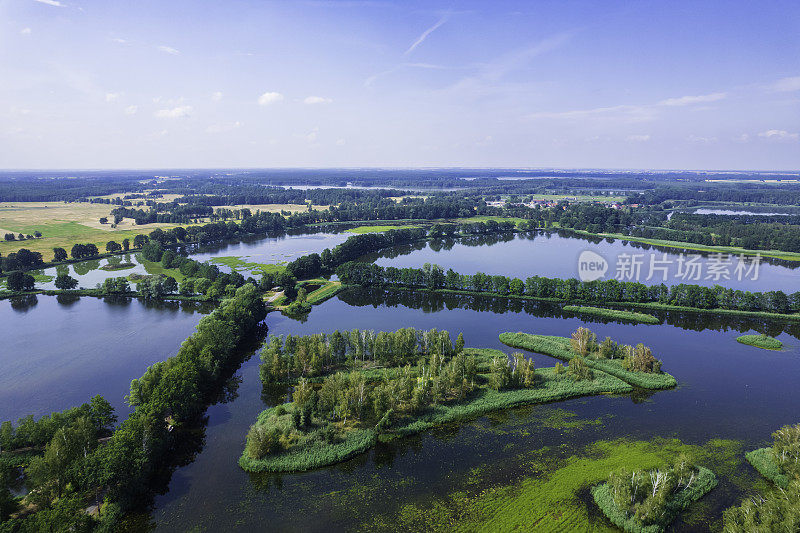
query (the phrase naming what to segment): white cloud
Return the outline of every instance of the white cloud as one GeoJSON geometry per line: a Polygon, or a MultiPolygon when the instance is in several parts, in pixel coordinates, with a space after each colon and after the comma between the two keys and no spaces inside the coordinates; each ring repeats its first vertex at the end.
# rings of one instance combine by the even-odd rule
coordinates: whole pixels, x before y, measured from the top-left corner
{"type": "Polygon", "coordinates": [[[706,137],[693,135],[689,135],[687,138],[688,141],[693,143],[704,144],[715,143],[718,139],[715,137],[706,137]]]}
{"type": "Polygon", "coordinates": [[[223,95],[223,93],[219,91],[215,91],[217,92],[212,93],[211,98],[214,101],[219,101],[222,99],[223,95]]]}
{"type": "Polygon", "coordinates": [[[780,130],[772,129],[759,133],[758,136],[769,140],[782,141],[795,141],[800,140],[800,133],[790,133],[784,130],[780,130]]]}
{"type": "Polygon", "coordinates": [[[333,101],[331,98],[322,97],[318,96],[307,96],[303,101],[304,104],[309,105],[317,104],[330,103],[333,101]]]}
{"type": "Polygon", "coordinates": [[[650,141],[651,137],[649,134],[636,134],[634,135],[629,135],[626,139],[626,141],[631,142],[646,142],[650,141]]]}
{"type": "Polygon", "coordinates": [[[726,98],[727,94],[723,92],[718,92],[704,95],[686,96],[666,99],[658,102],[657,105],[662,106],[684,106],[698,103],[702,103],[718,101],[726,98]]]}
{"type": "Polygon", "coordinates": [[[105,101],[109,103],[113,102],[119,99],[121,93],[117,93],[109,92],[105,94],[105,101]]]}
{"type": "Polygon", "coordinates": [[[346,140],[343,138],[339,138],[341,139],[337,139],[335,143],[338,146],[343,146],[346,144],[346,140]]]}
{"type": "Polygon", "coordinates": [[[437,29],[447,22],[448,18],[450,18],[446,15],[443,17],[432,26],[425,30],[414,42],[406,51],[403,55],[407,55],[412,52],[427,39],[427,37],[437,29]]]}
{"type": "Polygon", "coordinates": [[[264,92],[258,99],[258,105],[265,106],[276,103],[280,101],[284,98],[282,94],[277,92],[264,92]]]}
{"type": "Polygon", "coordinates": [[[770,88],[774,91],[781,92],[789,92],[796,91],[800,90],[800,75],[795,77],[790,77],[784,78],[772,84],[770,88]]]}
{"type": "Polygon", "coordinates": [[[137,113],[138,109],[139,108],[135,105],[131,105],[127,107],[126,107],[124,111],[126,115],[133,115],[137,113]]]}
{"type": "Polygon", "coordinates": [[[189,117],[192,111],[192,107],[187,105],[188,106],[178,106],[173,108],[163,109],[156,111],[155,116],[158,118],[166,118],[170,119],[179,118],[184,118],[189,117]]]}
{"type": "Polygon", "coordinates": [[[205,131],[210,134],[226,132],[231,131],[238,128],[242,126],[242,124],[239,120],[235,122],[226,124],[213,124],[207,127],[205,131]]]}
{"type": "Polygon", "coordinates": [[[65,4],[64,4],[57,0],[34,0],[37,2],[57,7],[65,7],[65,4]]]}
{"type": "Polygon", "coordinates": [[[312,143],[316,142],[318,135],[319,129],[320,128],[316,127],[306,135],[305,134],[305,138],[307,142],[312,143]]]}
{"type": "Polygon", "coordinates": [[[179,55],[180,51],[172,47],[164,45],[161,45],[157,47],[158,50],[166,53],[172,55],[179,55]]]}
{"type": "Polygon", "coordinates": [[[749,134],[744,133],[739,136],[733,139],[735,141],[733,142],[741,143],[745,143],[749,142],[750,138],[749,134]]]}
{"type": "Polygon", "coordinates": [[[20,30],[20,34],[25,35],[29,35],[33,32],[32,31],[30,27],[26,27],[20,30]]]}
{"type": "Polygon", "coordinates": [[[112,42],[118,43],[121,44],[125,44],[129,42],[125,39],[121,38],[111,38],[112,42]]]}

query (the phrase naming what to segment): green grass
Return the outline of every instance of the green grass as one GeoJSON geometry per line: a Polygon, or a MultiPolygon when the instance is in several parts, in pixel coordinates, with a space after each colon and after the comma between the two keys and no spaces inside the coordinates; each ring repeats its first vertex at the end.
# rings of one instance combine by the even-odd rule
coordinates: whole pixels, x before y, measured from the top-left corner
{"type": "Polygon", "coordinates": [[[561,401],[577,397],[601,394],[623,394],[631,392],[633,388],[622,380],[602,372],[595,372],[594,379],[575,382],[564,374],[556,375],[553,368],[536,369],[537,382],[535,388],[497,391],[482,387],[467,403],[459,404],[433,406],[403,425],[390,429],[387,433],[389,437],[408,436],[444,424],[472,419],[493,411],[526,405],[561,401]]]}
{"type": "MultiPolygon", "coordinates": [[[[569,339],[557,336],[536,335],[519,332],[515,333],[506,332],[499,335],[500,341],[509,346],[547,355],[566,361],[570,360],[575,356],[570,347],[569,339]]],[[[654,373],[632,372],[622,368],[620,360],[609,360],[586,357],[585,361],[589,367],[605,372],[637,387],[648,389],[666,389],[677,386],[677,380],[668,373],[654,373]]]]}
{"type": "Polygon", "coordinates": [[[661,324],[660,320],[654,316],[647,314],[621,310],[601,308],[589,306],[583,306],[567,305],[563,307],[564,310],[580,314],[584,314],[606,318],[649,324],[661,324]]]}
{"type": "Polygon", "coordinates": [[[356,227],[344,230],[349,233],[359,234],[383,232],[390,230],[411,229],[417,228],[421,226],[415,225],[376,225],[372,226],[366,225],[356,227]]]}
{"type": "Polygon", "coordinates": [[[763,476],[779,487],[786,488],[789,482],[789,478],[783,473],[773,454],[772,448],[771,447],[761,448],[748,452],[745,456],[748,462],[763,476]]]}
{"type": "Polygon", "coordinates": [[[751,346],[769,350],[781,350],[784,344],[778,339],[762,334],[753,334],[751,335],[743,335],[736,338],[737,342],[751,346]]]}
{"type": "MultiPolygon", "coordinates": [[[[168,268],[164,268],[160,262],[154,262],[146,260],[141,254],[137,254],[137,258],[140,264],[144,266],[145,271],[150,275],[161,275],[173,277],[177,282],[181,282],[185,277],[180,271],[179,269],[168,268]]],[[[128,276],[129,281],[136,283],[140,280],[135,276],[128,276]]]]}
{"type": "MultiPolygon", "coordinates": [[[[575,382],[563,374],[557,375],[551,367],[536,370],[537,382],[534,388],[496,391],[483,387],[477,389],[466,403],[432,406],[418,414],[401,416],[390,428],[380,435],[373,429],[347,429],[344,441],[330,444],[317,440],[302,444],[285,452],[267,456],[261,459],[252,459],[244,451],[238,462],[243,469],[254,472],[296,472],[335,464],[369,449],[378,438],[385,440],[412,435],[440,425],[473,419],[493,411],[531,404],[545,403],[598,394],[624,394],[632,391],[633,387],[621,380],[598,370],[592,380],[575,382]]],[[[260,414],[256,424],[264,424],[276,419],[271,416],[276,408],[270,408],[260,414]]],[[[392,369],[380,369],[384,372],[392,369]]]]}
{"type": "Polygon", "coordinates": [[[332,281],[330,282],[325,282],[325,284],[307,295],[307,302],[313,305],[319,304],[334,296],[343,289],[341,282],[336,282],[332,281]]]}
{"type": "Polygon", "coordinates": [[[270,273],[275,274],[285,271],[286,261],[280,261],[276,263],[269,263],[247,262],[240,256],[220,256],[209,259],[210,263],[229,267],[232,271],[243,272],[248,272],[264,274],[270,273]]]}
{"type": "Polygon", "coordinates": [[[124,270],[130,269],[136,266],[134,263],[128,262],[121,262],[119,263],[109,263],[105,265],[100,267],[101,270],[111,271],[124,270]]]}
{"type": "MultiPolygon", "coordinates": [[[[534,459],[533,472],[520,468],[521,480],[496,486],[492,477],[483,483],[480,493],[458,490],[442,497],[437,495],[418,503],[405,504],[396,514],[374,516],[361,530],[367,531],[388,530],[491,532],[502,531],[570,532],[614,533],[620,531],[599,513],[593,513],[585,498],[590,487],[606,480],[611,472],[625,468],[639,470],[652,469],[670,463],[683,453],[691,461],[727,473],[741,468],[741,448],[738,442],[714,440],[702,446],[684,444],[678,440],[657,438],[650,441],[631,441],[627,440],[599,441],[577,450],[569,457],[553,460],[551,451],[546,449],[547,459],[534,459]]],[[[706,525],[708,521],[704,515],[694,511],[700,506],[692,506],[686,523],[706,525]]]]}
{"type": "Polygon", "coordinates": [[[697,478],[692,486],[674,495],[667,501],[664,514],[658,522],[646,526],[633,516],[627,516],[614,502],[613,497],[606,482],[592,489],[592,495],[595,502],[611,522],[628,533],[662,533],[667,527],[679,514],[693,503],[701,498],[717,486],[718,482],[716,477],[712,471],[706,468],[700,467],[697,478]]]}

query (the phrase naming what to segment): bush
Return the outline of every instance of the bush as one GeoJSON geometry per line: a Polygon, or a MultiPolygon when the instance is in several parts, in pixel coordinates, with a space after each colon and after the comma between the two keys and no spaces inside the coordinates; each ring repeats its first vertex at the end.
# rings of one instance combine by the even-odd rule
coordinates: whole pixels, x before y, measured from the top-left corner
{"type": "Polygon", "coordinates": [[[739,336],[736,340],[740,343],[768,350],[781,350],[784,344],[778,339],[762,334],[759,335],[747,335],[739,336]]]}

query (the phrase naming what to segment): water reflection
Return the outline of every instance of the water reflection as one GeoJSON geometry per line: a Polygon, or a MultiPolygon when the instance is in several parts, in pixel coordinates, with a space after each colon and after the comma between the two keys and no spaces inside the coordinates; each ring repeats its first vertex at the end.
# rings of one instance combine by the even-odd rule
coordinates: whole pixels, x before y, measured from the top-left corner
{"type": "MultiPolygon", "coordinates": [[[[578,315],[572,312],[564,311],[561,304],[535,300],[522,300],[480,295],[464,295],[448,293],[434,293],[427,291],[413,291],[398,289],[352,288],[338,294],[341,300],[354,307],[371,307],[376,309],[382,306],[391,308],[400,306],[421,310],[427,314],[447,310],[461,309],[498,314],[523,312],[537,317],[548,318],[577,318],[586,323],[609,324],[624,322],[619,320],[589,315],[578,315]]],[[[660,319],[665,324],[693,331],[712,330],[722,332],[728,331],[745,332],[752,330],[772,336],[776,336],[784,332],[800,340],[800,323],[795,322],[744,316],[684,311],[640,310],[660,319]]]]}
{"type": "Polygon", "coordinates": [[[662,260],[665,254],[669,263],[666,284],[689,283],[710,286],[716,285],[753,291],[783,290],[788,293],[800,290],[800,278],[794,273],[800,262],[769,258],[762,258],[757,280],[744,275],[742,280],[738,280],[732,265],[728,270],[730,279],[709,277],[709,264],[714,261],[713,254],[614,239],[578,235],[567,231],[539,231],[527,233],[468,236],[456,239],[441,239],[393,247],[378,253],[365,255],[359,259],[386,267],[418,268],[425,263],[439,264],[446,269],[451,268],[461,274],[483,273],[524,278],[535,275],[556,278],[578,277],[578,257],[584,250],[592,250],[607,260],[609,267],[603,279],[611,279],[617,274],[616,268],[622,255],[642,254],[639,281],[646,284],[661,282],[661,273],[656,271],[652,280],[648,282],[650,254],[655,254],[655,259],[662,260]],[[700,255],[701,273],[699,279],[681,279],[677,277],[678,261],[681,253],[700,255]]]}

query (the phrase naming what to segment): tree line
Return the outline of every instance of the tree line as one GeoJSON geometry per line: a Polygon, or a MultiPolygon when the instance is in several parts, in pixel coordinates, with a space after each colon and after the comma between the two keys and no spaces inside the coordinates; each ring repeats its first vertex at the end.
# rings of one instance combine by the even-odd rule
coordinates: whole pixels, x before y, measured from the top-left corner
{"type": "Polygon", "coordinates": [[[382,267],[374,264],[350,261],[337,268],[336,272],[342,283],[370,287],[405,287],[418,289],[439,290],[444,289],[507,296],[541,298],[550,298],[564,301],[654,303],[705,309],[728,309],[785,313],[800,311],[800,291],[788,295],[782,291],[755,292],[743,291],[717,286],[709,287],[687,284],[668,286],[661,284],[648,286],[637,282],[626,282],[613,279],[584,282],[574,278],[564,279],[534,276],[524,279],[480,273],[469,275],[458,274],[450,268],[446,272],[438,265],[425,264],[422,268],[410,268],[382,267]]]}
{"type": "MultiPolygon", "coordinates": [[[[106,444],[98,447],[96,435],[88,431],[85,422],[69,430],[58,429],[46,446],[42,459],[34,459],[26,473],[37,501],[37,510],[23,517],[5,520],[2,531],[45,531],[54,530],[87,531],[97,528],[104,531],[116,531],[122,514],[149,501],[149,484],[170,462],[171,455],[186,433],[179,431],[196,423],[213,397],[226,369],[237,364],[239,349],[267,315],[261,296],[253,285],[247,284],[237,290],[233,298],[226,300],[209,315],[201,319],[194,334],[185,341],[175,356],[151,366],[142,377],[132,382],[128,401],[135,408],[130,416],[118,426],[106,444]],[[105,502],[98,517],[92,517],[85,513],[86,497],[102,495],[105,502]]],[[[43,435],[35,442],[41,442],[48,435],[43,435]]]]}

